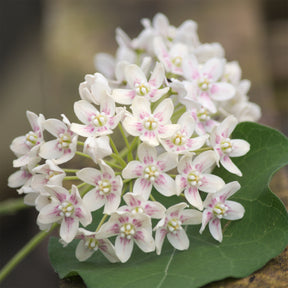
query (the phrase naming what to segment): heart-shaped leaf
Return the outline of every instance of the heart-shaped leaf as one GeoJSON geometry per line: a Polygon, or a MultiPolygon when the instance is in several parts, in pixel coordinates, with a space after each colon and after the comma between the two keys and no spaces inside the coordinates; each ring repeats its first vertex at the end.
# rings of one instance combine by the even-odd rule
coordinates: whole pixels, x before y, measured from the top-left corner
{"type": "Polygon", "coordinates": [[[234,195],[233,199],[241,203],[245,208],[246,212],[243,219],[231,222],[222,222],[225,231],[222,243],[218,243],[212,238],[207,228],[201,236],[197,225],[187,229],[190,240],[190,248],[184,252],[176,251],[166,241],[159,257],[154,253],[146,254],[136,248],[130,260],[124,264],[110,264],[99,252],[84,263],[78,262],[75,256],[76,240],[64,249],[56,238],[52,238],[49,245],[49,252],[52,265],[61,278],[76,273],[80,275],[88,288],[104,287],[130,288],[163,287],[167,288],[180,286],[185,287],[198,287],[213,281],[229,277],[245,277],[261,267],[272,258],[281,253],[288,243],[288,217],[286,209],[282,203],[268,188],[268,184],[273,173],[288,163],[288,139],[276,130],[257,124],[248,122],[239,124],[233,134],[233,138],[244,139],[251,144],[251,149],[246,156],[233,160],[243,173],[243,178],[232,175],[221,169],[217,169],[216,173],[222,177],[226,183],[236,180],[241,183],[241,190],[234,195]]]}

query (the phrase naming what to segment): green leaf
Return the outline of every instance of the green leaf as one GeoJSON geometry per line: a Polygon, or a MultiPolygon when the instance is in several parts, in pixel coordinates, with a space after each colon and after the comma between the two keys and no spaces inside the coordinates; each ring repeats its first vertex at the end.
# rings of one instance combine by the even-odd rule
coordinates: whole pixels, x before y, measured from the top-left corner
{"type": "Polygon", "coordinates": [[[98,252],[85,263],[79,263],[73,254],[78,241],[73,242],[63,249],[56,238],[52,238],[49,245],[49,252],[52,265],[62,278],[72,273],[78,273],[89,288],[100,287],[136,288],[185,287],[198,287],[213,281],[229,277],[245,277],[261,267],[272,258],[278,255],[288,245],[288,217],[286,209],[279,199],[268,189],[268,184],[273,173],[288,163],[288,139],[276,130],[257,124],[248,122],[239,124],[232,135],[234,139],[246,139],[251,145],[251,149],[246,156],[235,159],[235,164],[242,170],[243,178],[232,175],[221,169],[217,169],[216,173],[224,178],[226,183],[236,180],[241,183],[241,190],[237,192],[233,198],[244,206],[246,211],[244,218],[238,221],[226,222],[223,241],[221,244],[213,240],[207,228],[202,235],[198,233],[200,226],[189,227],[187,231],[190,238],[190,249],[184,252],[176,251],[165,241],[162,253],[159,257],[154,253],[145,254],[136,248],[127,264],[111,264],[98,252]]]}

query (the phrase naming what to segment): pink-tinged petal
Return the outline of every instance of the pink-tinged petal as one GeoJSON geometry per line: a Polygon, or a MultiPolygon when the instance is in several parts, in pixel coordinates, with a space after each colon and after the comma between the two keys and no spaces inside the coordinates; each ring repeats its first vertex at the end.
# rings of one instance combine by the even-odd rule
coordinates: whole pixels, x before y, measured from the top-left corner
{"type": "Polygon", "coordinates": [[[43,224],[47,224],[54,223],[58,221],[63,218],[60,215],[60,211],[58,208],[58,207],[57,203],[51,203],[42,208],[38,216],[37,221],[43,224]]]}
{"type": "Polygon", "coordinates": [[[122,123],[124,128],[130,135],[135,136],[140,136],[144,130],[143,123],[141,122],[135,117],[128,115],[130,116],[126,116],[122,123]]]}
{"type": "Polygon", "coordinates": [[[178,159],[177,155],[173,153],[166,152],[161,154],[160,154],[157,160],[156,164],[157,166],[160,170],[165,172],[174,169],[177,165],[178,159]]]}
{"type": "Polygon", "coordinates": [[[46,159],[55,159],[60,158],[63,154],[63,152],[61,148],[60,150],[58,146],[59,142],[58,139],[54,139],[54,140],[49,141],[42,144],[40,147],[39,155],[43,158],[46,159]]]}
{"type": "Polygon", "coordinates": [[[85,241],[81,239],[77,246],[75,251],[75,255],[79,262],[80,261],[85,261],[93,255],[95,251],[93,250],[95,249],[90,249],[90,248],[85,246],[85,241]]]}
{"type": "Polygon", "coordinates": [[[115,241],[115,248],[116,254],[121,262],[123,263],[127,262],[130,257],[132,253],[134,244],[133,239],[129,239],[118,236],[115,241]]]}
{"type": "Polygon", "coordinates": [[[200,149],[205,143],[208,138],[208,135],[203,135],[201,136],[196,137],[188,139],[187,138],[187,143],[185,144],[186,150],[190,151],[191,152],[200,149]]]}
{"type": "Polygon", "coordinates": [[[214,239],[220,242],[222,242],[223,238],[223,235],[221,225],[220,219],[216,218],[213,219],[213,220],[209,222],[209,230],[211,234],[214,239]]]}
{"type": "Polygon", "coordinates": [[[155,37],[153,41],[153,45],[154,51],[156,55],[161,61],[164,64],[167,71],[171,71],[172,67],[172,64],[169,58],[170,58],[169,54],[165,45],[161,37],[159,36],[160,37],[155,37]]]}
{"type": "Polygon", "coordinates": [[[171,245],[178,250],[185,250],[189,248],[189,239],[184,229],[182,227],[182,229],[177,231],[174,235],[174,233],[169,233],[167,234],[167,238],[171,245]]]}
{"type": "Polygon", "coordinates": [[[72,123],[70,129],[75,133],[84,137],[87,137],[94,136],[96,132],[96,128],[95,126],[91,124],[87,125],[84,125],[76,123],[72,123]]]}
{"type": "Polygon", "coordinates": [[[177,123],[179,124],[182,129],[184,129],[187,137],[191,137],[194,131],[195,127],[195,121],[191,114],[192,113],[186,112],[179,118],[177,123]]]}
{"type": "Polygon", "coordinates": [[[184,174],[186,175],[190,173],[192,169],[193,171],[194,169],[192,165],[192,157],[190,156],[183,156],[180,160],[178,164],[178,171],[180,174],[184,174]]]}
{"type": "Polygon", "coordinates": [[[98,244],[99,249],[106,258],[112,263],[114,263],[119,262],[119,258],[116,256],[115,249],[111,242],[107,239],[100,239],[98,244]]]}
{"type": "Polygon", "coordinates": [[[213,198],[219,197],[222,202],[223,200],[223,202],[230,197],[236,193],[241,187],[241,186],[238,181],[234,181],[229,183],[228,183],[222,188],[214,194],[213,193],[213,198]]]}
{"type": "Polygon", "coordinates": [[[160,138],[168,138],[173,136],[179,129],[179,125],[177,124],[170,124],[166,125],[159,125],[158,129],[158,133],[160,138]]]}
{"type": "Polygon", "coordinates": [[[202,212],[196,210],[190,209],[185,209],[187,210],[183,210],[180,215],[180,218],[179,218],[182,223],[182,225],[196,225],[201,224],[202,220],[202,212]]]}
{"type": "Polygon", "coordinates": [[[216,107],[214,103],[210,97],[208,93],[204,92],[202,92],[199,96],[198,100],[199,104],[200,104],[207,109],[213,114],[217,112],[217,111],[216,107]]]}
{"type": "Polygon", "coordinates": [[[133,100],[134,99],[136,95],[136,91],[131,89],[114,89],[112,93],[112,97],[115,101],[116,102],[120,104],[127,105],[131,105],[133,100]]]}
{"type": "Polygon", "coordinates": [[[228,209],[226,212],[227,214],[224,218],[228,220],[237,220],[243,218],[245,211],[244,207],[239,203],[232,201],[227,200],[226,202],[225,200],[225,205],[227,205],[228,209]]]}
{"type": "Polygon", "coordinates": [[[95,186],[100,179],[101,181],[101,177],[102,173],[98,170],[94,168],[90,168],[88,167],[80,170],[76,173],[76,176],[80,178],[80,179],[88,184],[93,185],[95,186]]]}
{"type": "Polygon", "coordinates": [[[88,102],[84,100],[80,100],[74,103],[74,111],[76,115],[81,122],[85,124],[89,124],[92,118],[98,111],[93,105],[88,102]]]}
{"type": "Polygon", "coordinates": [[[155,241],[156,251],[157,255],[160,255],[161,253],[162,248],[165,237],[167,233],[167,230],[163,228],[160,228],[156,230],[155,237],[155,241]]]}
{"type": "Polygon", "coordinates": [[[146,76],[140,67],[134,64],[130,64],[126,66],[125,71],[125,76],[128,83],[131,88],[134,88],[136,83],[147,82],[146,76]]]}
{"type": "Polygon", "coordinates": [[[149,84],[154,87],[157,88],[159,88],[162,84],[165,78],[165,70],[162,63],[157,62],[149,80],[149,84]]]}
{"type": "Polygon", "coordinates": [[[169,91],[170,88],[168,87],[164,87],[166,88],[158,89],[153,89],[145,96],[148,100],[152,102],[156,102],[158,100],[169,91]]]}
{"type": "Polygon", "coordinates": [[[220,159],[220,162],[224,168],[230,172],[239,176],[242,176],[242,173],[239,169],[232,161],[229,157],[228,155],[223,155],[225,156],[220,159]]]}
{"type": "Polygon", "coordinates": [[[202,174],[202,176],[201,180],[202,184],[199,186],[199,190],[209,193],[214,193],[224,187],[225,183],[222,178],[212,174],[202,174]]]}
{"type": "MultiPolygon", "coordinates": [[[[202,234],[206,226],[214,217],[213,212],[211,210],[207,209],[206,208],[203,212],[202,217],[202,225],[200,229],[199,233],[202,234]]],[[[205,202],[204,203],[205,205],[205,202]]]]}
{"type": "Polygon", "coordinates": [[[204,75],[213,81],[217,81],[220,79],[224,72],[224,67],[225,63],[224,59],[216,58],[211,58],[213,59],[209,59],[204,65],[202,71],[203,75],[204,75]]]}
{"type": "Polygon", "coordinates": [[[42,130],[42,126],[43,122],[45,119],[43,115],[41,114],[38,116],[34,113],[30,111],[27,111],[26,114],[28,120],[34,132],[41,130],[42,130]]]}
{"type": "Polygon", "coordinates": [[[194,80],[199,78],[200,76],[198,64],[198,62],[195,56],[189,55],[189,57],[186,57],[183,62],[182,66],[184,75],[186,79],[190,80],[194,80]]]}
{"type": "Polygon", "coordinates": [[[210,91],[211,98],[216,101],[225,101],[230,99],[234,97],[236,92],[235,88],[230,84],[228,83],[222,82],[218,82],[220,83],[214,83],[211,88],[210,91]]]}
{"type": "Polygon", "coordinates": [[[139,158],[139,160],[145,164],[145,165],[149,165],[154,163],[154,162],[157,157],[157,150],[153,147],[150,146],[146,144],[140,144],[138,148],[137,154],[139,158]]]}
{"type": "Polygon", "coordinates": [[[122,176],[124,179],[128,179],[140,177],[142,176],[144,168],[144,166],[141,162],[137,161],[132,161],[127,164],[127,165],[122,171],[122,176]]]}
{"type": "Polygon", "coordinates": [[[50,195],[56,199],[61,203],[68,199],[68,195],[69,197],[69,193],[64,187],[53,185],[46,185],[44,188],[46,192],[50,194],[50,195]]]}
{"type": "Polygon", "coordinates": [[[170,123],[170,120],[173,113],[174,107],[172,100],[169,98],[165,99],[155,108],[155,109],[153,113],[154,117],[157,118],[159,122],[166,123],[170,123]]]}
{"type": "Polygon", "coordinates": [[[146,201],[149,197],[151,192],[152,187],[152,183],[148,180],[144,178],[138,178],[135,182],[133,188],[133,193],[135,193],[137,195],[142,195],[142,196],[146,201]]]}
{"type": "Polygon", "coordinates": [[[67,131],[67,126],[61,121],[57,119],[49,119],[44,121],[43,126],[49,133],[56,137],[58,137],[61,133],[65,133],[66,129],[67,131]]]}
{"type": "Polygon", "coordinates": [[[74,137],[71,144],[70,144],[69,148],[65,149],[62,150],[62,155],[58,158],[54,160],[55,162],[55,164],[61,164],[67,162],[73,158],[77,149],[76,147],[77,145],[77,141],[78,137],[74,137]]]}
{"type": "Polygon", "coordinates": [[[116,210],[119,206],[121,201],[121,198],[119,193],[114,193],[110,192],[106,197],[106,203],[104,207],[104,214],[110,214],[116,211],[116,210]]]}
{"type": "Polygon", "coordinates": [[[126,193],[123,197],[124,200],[128,206],[132,208],[136,207],[140,207],[142,203],[142,200],[145,200],[140,196],[142,195],[135,195],[135,194],[131,192],[127,192],[129,193],[126,193]]]}
{"type": "Polygon", "coordinates": [[[237,157],[245,155],[250,149],[250,145],[247,141],[240,139],[233,139],[231,140],[232,148],[232,152],[230,153],[229,154],[230,157],[237,157]]]}
{"type": "Polygon", "coordinates": [[[20,136],[13,139],[13,140],[10,146],[10,149],[17,155],[21,155],[25,154],[30,151],[30,147],[26,144],[26,136],[20,136]]]}
{"type": "Polygon", "coordinates": [[[149,100],[141,96],[136,96],[133,101],[131,107],[132,112],[135,117],[142,120],[147,116],[151,115],[151,111],[150,104],[149,100]]]}
{"type": "Polygon", "coordinates": [[[24,169],[20,169],[9,176],[8,181],[8,186],[12,188],[16,188],[21,186],[25,184],[32,176],[32,175],[28,170],[24,169]]]}
{"type": "MultiPolygon", "coordinates": [[[[220,123],[221,124],[217,127],[217,131],[216,129],[218,135],[223,137],[225,138],[229,137],[235,128],[238,123],[238,120],[232,115],[227,117],[220,123]]],[[[216,142],[218,142],[217,139],[216,142]]]]}
{"type": "Polygon", "coordinates": [[[160,173],[160,174],[156,179],[154,183],[154,186],[158,192],[165,196],[170,197],[168,196],[176,195],[176,185],[174,180],[168,175],[164,173],[160,173]]]}
{"type": "Polygon", "coordinates": [[[162,219],[160,218],[164,217],[166,209],[161,203],[157,202],[147,201],[144,207],[144,212],[152,218],[158,219],[162,219]]]}
{"type": "Polygon", "coordinates": [[[180,215],[181,211],[188,207],[188,204],[184,202],[180,202],[182,203],[178,203],[168,208],[166,212],[166,216],[167,214],[169,218],[179,218],[179,213],[180,215]]]}
{"type": "Polygon", "coordinates": [[[145,134],[140,135],[140,137],[139,137],[141,141],[150,146],[155,147],[159,145],[159,140],[157,132],[153,131],[146,130],[144,133],[145,134]]]}
{"type": "Polygon", "coordinates": [[[100,104],[100,111],[111,117],[112,116],[114,116],[115,112],[115,103],[112,97],[108,96],[107,96],[103,98],[102,97],[100,104]]]}
{"type": "Polygon", "coordinates": [[[105,200],[104,196],[99,194],[99,190],[96,190],[99,188],[95,188],[91,190],[83,197],[83,201],[85,205],[90,211],[94,211],[99,209],[100,208],[105,204],[105,200]]]}
{"type": "Polygon", "coordinates": [[[187,187],[188,184],[187,177],[184,177],[180,175],[177,175],[175,179],[176,188],[177,190],[176,194],[179,196],[183,190],[187,187]]]}
{"type": "Polygon", "coordinates": [[[134,240],[138,247],[143,251],[147,253],[155,250],[155,243],[153,238],[151,229],[140,229],[138,230],[137,230],[134,236],[134,240]]]}
{"type": "Polygon", "coordinates": [[[60,227],[60,236],[66,243],[70,243],[75,237],[77,233],[79,225],[79,220],[71,217],[64,217],[60,227]]]}
{"type": "Polygon", "coordinates": [[[107,179],[111,179],[115,177],[115,174],[113,169],[102,160],[100,160],[98,165],[99,165],[100,168],[102,172],[104,178],[107,179]]]}
{"type": "Polygon", "coordinates": [[[202,200],[201,198],[197,187],[189,186],[191,187],[187,187],[184,192],[185,197],[190,204],[200,210],[203,210],[203,205],[202,200]]]}
{"type": "Polygon", "coordinates": [[[217,159],[216,153],[213,151],[205,151],[193,159],[193,167],[198,171],[201,173],[203,172],[210,171],[211,167],[212,169],[215,164],[217,159]]]}

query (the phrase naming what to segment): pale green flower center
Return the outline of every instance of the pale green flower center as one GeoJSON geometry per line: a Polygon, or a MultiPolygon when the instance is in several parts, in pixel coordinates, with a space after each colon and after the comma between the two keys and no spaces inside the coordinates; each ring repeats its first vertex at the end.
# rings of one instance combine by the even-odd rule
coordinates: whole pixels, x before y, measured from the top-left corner
{"type": "Polygon", "coordinates": [[[71,142],[71,138],[70,134],[66,133],[62,133],[59,135],[58,142],[58,148],[61,149],[68,149],[72,141],[71,142]]]}
{"type": "Polygon", "coordinates": [[[101,127],[105,125],[107,122],[107,117],[105,113],[103,112],[99,113],[97,110],[97,112],[93,118],[92,119],[93,124],[97,127],[101,127]]]}
{"type": "Polygon", "coordinates": [[[98,183],[99,190],[100,190],[99,194],[101,195],[105,195],[110,193],[111,191],[111,184],[109,180],[103,179],[104,180],[100,180],[98,183]]]}
{"type": "Polygon", "coordinates": [[[125,223],[125,224],[121,226],[120,231],[120,237],[129,239],[130,240],[135,234],[135,230],[134,225],[133,225],[129,223],[125,223]]]}
{"type": "Polygon", "coordinates": [[[226,138],[225,140],[221,141],[220,145],[221,149],[223,152],[228,154],[231,153],[233,148],[232,149],[232,144],[230,138],[226,138]]]}
{"type": "Polygon", "coordinates": [[[149,166],[147,166],[144,170],[144,178],[152,182],[154,182],[157,177],[159,176],[159,172],[155,166],[153,165],[149,166]]]}
{"type": "Polygon", "coordinates": [[[193,186],[198,186],[202,185],[202,183],[201,178],[202,178],[201,174],[197,171],[192,171],[194,172],[190,172],[187,176],[187,179],[189,183],[193,186]]]}
{"type": "Polygon", "coordinates": [[[65,217],[70,217],[74,212],[74,205],[72,203],[68,202],[64,201],[66,202],[63,202],[60,206],[59,204],[58,208],[60,211],[60,216],[65,217]]]}
{"type": "Polygon", "coordinates": [[[182,59],[183,60],[181,56],[177,56],[175,57],[170,61],[177,67],[181,67],[182,63],[182,59]]]}
{"type": "Polygon", "coordinates": [[[206,121],[210,119],[210,114],[205,108],[201,108],[197,113],[197,118],[201,121],[206,121]]]}
{"type": "Polygon", "coordinates": [[[85,240],[85,242],[84,246],[89,249],[92,250],[96,251],[98,248],[98,243],[97,239],[91,237],[87,237],[85,240]]]}
{"type": "Polygon", "coordinates": [[[203,91],[206,91],[210,89],[211,87],[211,85],[210,80],[205,77],[201,77],[203,78],[199,79],[198,84],[199,88],[203,91]]]}
{"type": "Polygon", "coordinates": [[[31,131],[27,133],[26,136],[26,144],[31,147],[35,146],[37,144],[38,138],[37,134],[35,132],[31,131]]]}
{"type": "Polygon", "coordinates": [[[46,178],[46,179],[50,180],[52,178],[55,176],[56,176],[62,173],[59,173],[61,172],[51,170],[47,173],[46,178]]]}
{"type": "Polygon", "coordinates": [[[136,83],[135,85],[136,93],[141,96],[144,96],[149,93],[150,89],[150,85],[146,82],[142,82],[140,83],[136,83]]]}
{"type": "Polygon", "coordinates": [[[154,130],[156,129],[158,125],[158,121],[151,115],[149,117],[145,117],[144,120],[144,127],[148,130],[154,130]]]}
{"type": "Polygon", "coordinates": [[[228,208],[225,204],[221,203],[217,203],[214,207],[213,209],[213,213],[216,217],[220,219],[226,216],[227,216],[227,215],[226,211],[227,213],[228,208]]]}
{"type": "Polygon", "coordinates": [[[144,211],[142,207],[137,207],[133,208],[133,210],[131,212],[132,214],[143,213],[144,211]]]}
{"type": "Polygon", "coordinates": [[[184,131],[183,133],[179,131],[180,132],[177,132],[172,141],[174,145],[176,145],[180,146],[186,143],[187,137],[186,133],[184,131]]]}
{"type": "Polygon", "coordinates": [[[182,222],[178,219],[171,219],[167,224],[167,228],[169,231],[170,232],[175,234],[178,231],[182,229],[182,222]]]}

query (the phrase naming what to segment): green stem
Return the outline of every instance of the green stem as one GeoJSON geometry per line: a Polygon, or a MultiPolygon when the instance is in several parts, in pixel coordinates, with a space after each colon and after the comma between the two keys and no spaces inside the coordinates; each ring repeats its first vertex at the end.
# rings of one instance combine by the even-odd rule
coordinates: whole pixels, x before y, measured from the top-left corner
{"type": "Polygon", "coordinates": [[[10,199],[3,201],[0,202],[0,215],[5,214],[12,214],[20,210],[31,207],[32,206],[29,206],[24,203],[23,198],[17,198],[15,199],[10,199]]]}
{"type": "Polygon", "coordinates": [[[105,214],[102,218],[96,230],[97,233],[105,221],[108,216],[108,214],[105,214]]]}
{"type": "Polygon", "coordinates": [[[194,152],[198,154],[199,154],[205,151],[213,150],[213,148],[209,147],[204,147],[202,148],[201,148],[197,150],[193,151],[194,152]]]}
{"type": "Polygon", "coordinates": [[[84,146],[84,142],[80,141],[77,141],[77,144],[81,146],[84,146]]]}
{"type": "Polygon", "coordinates": [[[122,170],[122,166],[116,164],[110,161],[104,160],[105,163],[110,166],[117,169],[122,170]]]}
{"type": "Polygon", "coordinates": [[[9,262],[1,269],[0,274],[0,284],[8,274],[26,257],[32,250],[36,248],[36,246],[46,238],[58,224],[54,224],[51,228],[49,232],[43,231],[41,231],[32,238],[24,247],[15,254],[13,258],[11,258],[9,262]]]}
{"type": "Polygon", "coordinates": [[[127,148],[128,148],[128,153],[127,157],[129,162],[133,160],[133,157],[132,152],[130,148],[130,145],[128,139],[125,134],[125,133],[121,124],[120,125],[120,122],[118,126],[120,131],[125,143],[127,148]]]}
{"type": "Polygon", "coordinates": [[[75,152],[75,153],[80,156],[84,156],[83,157],[91,159],[92,158],[88,155],[82,152],[78,151],[75,152]]]}
{"type": "Polygon", "coordinates": [[[173,113],[173,114],[171,118],[171,122],[174,123],[178,120],[181,115],[186,111],[186,107],[184,106],[182,107],[173,113]]]}
{"type": "Polygon", "coordinates": [[[66,173],[75,173],[79,171],[79,169],[64,169],[62,170],[66,173]]]}
{"type": "Polygon", "coordinates": [[[114,152],[115,153],[111,155],[111,157],[118,161],[123,168],[126,166],[126,163],[121,156],[114,142],[110,136],[110,143],[112,148],[114,152]]]}
{"type": "Polygon", "coordinates": [[[66,176],[65,178],[64,176],[64,180],[81,180],[76,176],[66,176]]]}

